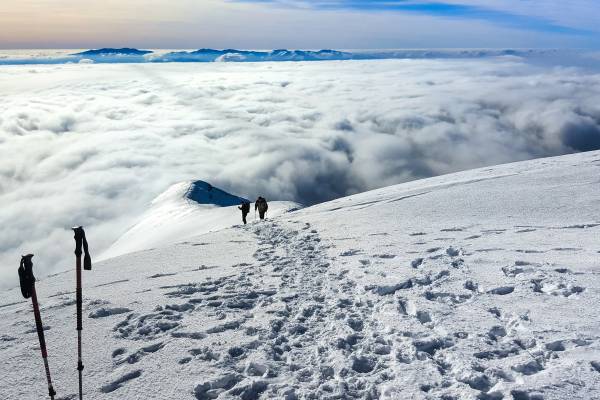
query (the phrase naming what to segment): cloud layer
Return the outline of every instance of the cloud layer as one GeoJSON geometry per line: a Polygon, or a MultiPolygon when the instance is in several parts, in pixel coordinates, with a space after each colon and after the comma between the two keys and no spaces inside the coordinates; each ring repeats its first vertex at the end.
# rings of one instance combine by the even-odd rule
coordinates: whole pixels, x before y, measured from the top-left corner
{"type": "Polygon", "coordinates": [[[600,148],[600,75],[575,69],[545,68],[527,65],[512,57],[494,60],[399,60],[308,63],[82,65],[2,67],[0,79],[0,195],[0,274],[4,286],[16,284],[16,269],[20,253],[33,252],[40,275],[70,267],[73,248],[69,227],[80,224],[89,227],[88,235],[93,252],[98,255],[134,223],[153,198],[177,180],[204,179],[228,191],[251,199],[262,193],[270,199],[294,200],[307,205],[390,184],[481,166],[600,148]]]}

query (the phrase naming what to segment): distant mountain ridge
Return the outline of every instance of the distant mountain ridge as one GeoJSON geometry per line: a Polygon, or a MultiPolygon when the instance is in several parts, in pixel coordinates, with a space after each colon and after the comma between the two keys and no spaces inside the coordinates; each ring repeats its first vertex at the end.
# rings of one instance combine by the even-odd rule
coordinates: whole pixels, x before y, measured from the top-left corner
{"type": "Polygon", "coordinates": [[[132,56],[142,56],[148,54],[153,53],[153,51],[147,50],[141,50],[133,48],[102,48],[100,49],[93,49],[78,53],[71,54],[74,56],[113,56],[117,55],[132,56]]]}
{"type": "MultiPolygon", "coordinates": [[[[579,53],[555,49],[408,49],[386,50],[347,50],[343,51],[330,49],[313,50],[289,49],[259,50],[243,50],[230,48],[224,49],[201,48],[197,50],[177,50],[173,51],[163,50],[142,50],[134,48],[100,48],[74,53],[66,53],[56,56],[47,56],[39,54],[28,56],[0,56],[0,65],[51,64],[57,64],[77,62],[92,63],[148,63],[171,62],[265,62],[310,61],[370,60],[405,59],[473,59],[495,57],[520,57],[525,59],[550,61],[564,58],[567,53],[572,58],[577,58],[579,53]]],[[[585,57],[579,57],[586,63],[591,62],[585,57]]]]}
{"type": "Polygon", "coordinates": [[[352,59],[352,54],[350,53],[332,50],[320,50],[316,51],[302,50],[277,49],[270,51],[260,51],[229,49],[219,50],[207,48],[189,52],[185,51],[174,52],[168,53],[160,57],[161,61],[190,62],[222,62],[226,61],[243,62],[274,61],[306,61],[335,60],[352,59]]]}

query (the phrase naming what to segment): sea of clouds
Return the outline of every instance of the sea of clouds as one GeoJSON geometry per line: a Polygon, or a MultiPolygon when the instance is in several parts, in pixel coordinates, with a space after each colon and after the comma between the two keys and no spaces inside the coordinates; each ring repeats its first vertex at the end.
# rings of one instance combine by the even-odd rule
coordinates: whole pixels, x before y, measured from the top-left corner
{"type": "Polygon", "coordinates": [[[152,199],[174,182],[199,178],[231,192],[251,199],[260,194],[271,200],[294,200],[308,205],[383,186],[476,167],[600,148],[600,73],[573,68],[531,66],[519,58],[503,57],[483,60],[407,60],[234,64],[152,64],[5,66],[0,68],[0,279],[2,288],[16,285],[19,255],[32,251],[39,276],[71,267],[73,244],[70,226],[86,225],[93,255],[98,255],[140,217],[152,199]]]}

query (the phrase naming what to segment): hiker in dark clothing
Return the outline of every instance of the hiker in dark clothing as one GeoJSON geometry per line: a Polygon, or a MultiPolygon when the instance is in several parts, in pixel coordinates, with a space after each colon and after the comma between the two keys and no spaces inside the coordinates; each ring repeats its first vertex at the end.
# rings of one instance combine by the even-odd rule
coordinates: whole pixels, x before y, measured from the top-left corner
{"type": "Polygon", "coordinates": [[[259,214],[261,220],[263,220],[268,209],[268,205],[266,200],[262,197],[259,196],[255,204],[255,211],[258,210],[259,214]]]}
{"type": "Polygon", "coordinates": [[[237,207],[242,211],[242,219],[244,224],[246,224],[247,223],[246,218],[247,215],[250,211],[250,203],[248,202],[242,202],[241,206],[237,207]]]}

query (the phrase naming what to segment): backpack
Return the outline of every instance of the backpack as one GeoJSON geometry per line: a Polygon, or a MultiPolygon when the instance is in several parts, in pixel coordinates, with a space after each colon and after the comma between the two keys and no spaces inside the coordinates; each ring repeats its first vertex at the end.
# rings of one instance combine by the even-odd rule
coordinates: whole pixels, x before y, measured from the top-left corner
{"type": "Polygon", "coordinates": [[[268,205],[265,199],[261,197],[259,197],[256,202],[256,207],[258,208],[259,212],[266,212],[268,208],[268,205]]]}

